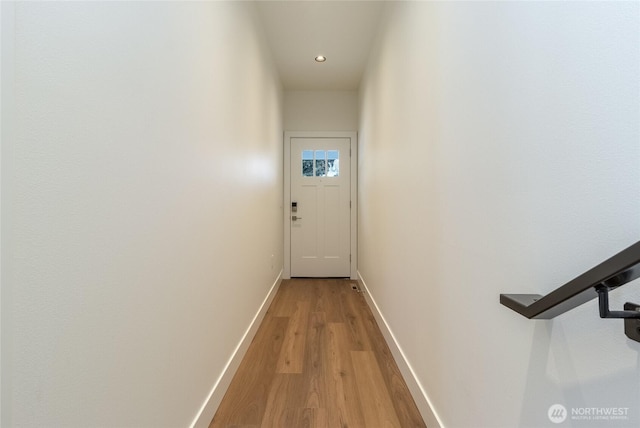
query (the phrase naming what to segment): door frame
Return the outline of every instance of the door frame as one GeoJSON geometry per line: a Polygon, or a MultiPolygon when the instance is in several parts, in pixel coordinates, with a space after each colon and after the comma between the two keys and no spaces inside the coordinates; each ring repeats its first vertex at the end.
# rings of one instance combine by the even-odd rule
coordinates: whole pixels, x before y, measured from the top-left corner
{"type": "Polygon", "coordinates": [[[357,139],[357,132],[353,131],[348,132],[342,131],[285,131],[284,136],[284,205],[283,209],[284,229],[284,260],[283,279],[291,279],[291,178],[291,138],[346,138],[350,139],[350,199],[351,203],[350,216],[350,279],[357,280],[357,219],[358,215],[357,210],[358,206],[357,199],[357,178],[358,174],[357,169],[358,162],[357,139]]]}

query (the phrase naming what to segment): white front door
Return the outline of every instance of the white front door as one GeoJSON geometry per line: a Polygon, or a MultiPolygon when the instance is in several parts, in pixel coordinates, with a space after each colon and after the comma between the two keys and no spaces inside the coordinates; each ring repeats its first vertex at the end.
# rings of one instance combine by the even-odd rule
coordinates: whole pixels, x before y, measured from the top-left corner
{"type": "Polygon", "coordinates": [[[290,141],[290,206],[284,209],[290,212],[290,277],[351,277],[351,271],[351,166],[350,151],[352,138],[327,138],[291,137],[290,141]]]}

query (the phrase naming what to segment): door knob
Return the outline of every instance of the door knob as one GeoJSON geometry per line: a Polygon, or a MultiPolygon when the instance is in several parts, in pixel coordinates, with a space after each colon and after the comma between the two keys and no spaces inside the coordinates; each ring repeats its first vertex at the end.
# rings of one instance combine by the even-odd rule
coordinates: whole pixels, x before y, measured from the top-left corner
{"type": "Polygon", "coordinates": [[[293,215],[292,218],[293,221],[299,220],[303,219],[300,217],[295,216],[297,215],[293,215]]]}

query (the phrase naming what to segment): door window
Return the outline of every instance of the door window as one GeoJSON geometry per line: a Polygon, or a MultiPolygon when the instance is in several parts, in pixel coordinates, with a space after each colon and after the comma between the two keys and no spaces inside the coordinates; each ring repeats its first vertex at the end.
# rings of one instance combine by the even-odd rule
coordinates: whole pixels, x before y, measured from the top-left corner
{"type": "Polygon", "coordinates": [[[339,150],[303,150],[301,158],[302,162],[301,168],[302,176],[307,177],[339,177],[339,150]]]}

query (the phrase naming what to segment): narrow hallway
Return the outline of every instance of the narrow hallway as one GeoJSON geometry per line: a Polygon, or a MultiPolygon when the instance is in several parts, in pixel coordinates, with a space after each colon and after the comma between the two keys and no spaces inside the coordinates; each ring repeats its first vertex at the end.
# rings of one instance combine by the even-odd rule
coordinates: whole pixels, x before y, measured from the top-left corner
{"type": "Polygon", "coordinates": [[[247,427],[426,427],[420,415],[376,322],[361,293],[352,289],[353,281],[337,279],[294,279],[283,281],[210,426],[214,428],[242,426],[247,427]]]}
{"type": "MultiPolygon", "coordinates": [[[[500,294],[523,293],[545,296],[640,239],[640,1],[227,1],[2,1],[0,7],[0,427],[203,428],[212,427],[349,428],[390,426],[442,428],[553,427],[559,414],[581,416],[587,409],[624,409],[626,420],[566,421],[575,428],[640,428],[640,345],[623,334],[623,321],[600,320],[596,301],[552,321],[526,319],[500,303],[500,294]],[[336,245],[334,256],[349,265],[349,274],[291,272],[291,248],[321,249],[295,240],[311,229],[318,243],[336,245]],[[331,276],[355,278],[367,293],[352,292],[349,281],[287,280],[291,277],[331,276]],[[340,140],[351,134],[349,149],[306,145],[307,139],[340,140]],[[349,163],[349,192],[341,185],[349,163]]],[[[612,292],[611,309],[640,301],[640,286],[612,292]]]]}

